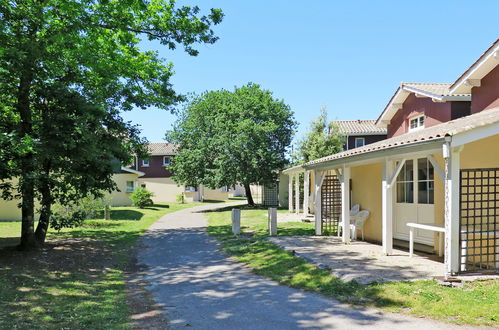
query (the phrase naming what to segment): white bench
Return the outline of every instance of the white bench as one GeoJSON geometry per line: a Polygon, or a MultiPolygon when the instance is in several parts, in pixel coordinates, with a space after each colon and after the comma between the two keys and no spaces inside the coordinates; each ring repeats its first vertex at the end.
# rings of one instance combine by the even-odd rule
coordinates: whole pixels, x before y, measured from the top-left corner
{"type": "Polygon", "coordinates": [[[409,256],[411,257],[413,256],[414,244],[414,229],[420,229],[438,232],[439,242],[439,251],[438,253],[440,257],[443,255],[443,243],[442,234],[445,233],[445,228],[442,226],[435,224],[430,224],[410,223],[406,223],[409,228],[409,256]]]}

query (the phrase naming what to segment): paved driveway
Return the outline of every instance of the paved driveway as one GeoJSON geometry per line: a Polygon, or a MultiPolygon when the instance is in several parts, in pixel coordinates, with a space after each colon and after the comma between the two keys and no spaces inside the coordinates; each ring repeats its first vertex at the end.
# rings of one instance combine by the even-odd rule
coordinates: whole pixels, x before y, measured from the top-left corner
{"type": "Polygon", "coordinates": [[[148,288],[153,294],[156,301],[163,307],[166,317],[170,322],[169,327],[176,328],[191,327],[197,329],[293,329],[302,328],[325,329],[355,329],[359,328],[372,329],[416,329],[421,330],[463,328],[435,322],[428,320],[384,313],[371,309],[357,309],[322,296],[279,285],[272,281],[254,274],[240,264],[227,259],[225,255],[219,252],[217,242],[206,234],[207,219],[201,211],[222,206],[218,204],[198,207],[173,213],[165,216],[153,225],[141,240],[141,248],[138,254],[138,262],[147,266],[143,276],[151,284],[148,288]]]}

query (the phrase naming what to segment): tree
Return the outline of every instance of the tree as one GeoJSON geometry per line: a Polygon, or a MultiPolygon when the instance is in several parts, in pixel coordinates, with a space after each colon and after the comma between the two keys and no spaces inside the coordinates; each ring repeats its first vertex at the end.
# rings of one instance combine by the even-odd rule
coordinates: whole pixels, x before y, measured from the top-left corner
{"type": "Polygon", "coordinates": [[[327,113],[326,107],[322,107],[320,114],[316,119],[311,122],[309,130],[304,138],[298,141],[297,146],[297,150],[293,156],[295,165],[304,163],[339,152],[342,150],[344,143],[344,139],[340,132],[337,124],[333,122],[328,124],[327,113]]]}
{"type": "Polygon", "coordinates": [[[217,39],[210,27],[221,22],[223,15],[220,9],[212,9],[208,15],[200,16],[198,7],[177,7],[174,1],[158,0],[146,1],[136,0],[116,1],[24,0],[14,1],[0,0],[0,122],[0,144],[8,148],[6,152],[0,152],[0,187],[4,195],[20,194],[21,199],[22,223],[20,247],[26,248],[36,245],[34,229],[34,198],[46,194],[47,207],[59,196],[62,202],[80,197],[79,187],[90,193],[100,189],[109,189],[112,172],[109,158],[117,156],[118,161],[138,142],[135,129],[121,119],[120,112],[137,107],[145,109],[150,106],[171,110],[174,105],[185,98],[174,91],[169,81],[172,74],[172,64],[160,58],[157,52],[140,50],[139,44],[144,37],[173,49],[181,44],[189,55],[197,55],[198,51],[192,47],[197,43],[214,43],[217,39]],[[66,147],[59,151],[60,143],[54,143],[53,136],[44,133],[44,129],[52,129],[62,123],[72,136],[66,147]],[[104,138],[101,145],[108,141],[113,152],[106,154],[100,153],[86,166],[84,160],[91,157],[81,152],[97,152],[97,138],[104,138]],[[77,150],[71,144],[76,142],[92,140],[88,149],[63,155],[61,151],[77,150]],[[82,122],[77,117],[82,115],[69,110],[75,105],[87,115],[82,122]],[[39,160],[42,155],[54,160],[50,166],[39,160]],[[19,184],[14,187],[6,181],[15,177],[19,178],[19,184]],[[95,179],[87,175],[92,170],[98,172],[95,179]],[[100,121],[100,126],[86,125],[100,121]],[[55,114],[56,110],[64,113],[60,116],[55,114]]]}
{"type": "Polygon", "coordinates": [[[193,186],[203,184],[213,189],[242,183],[245,188],[248,204],[254,205],[250,188],[250,184],[266,184],[275,182],[278,171],[287,164],[286,153],[296,126],[291,109],[281,100],[275,99],[270,91],[261,89],[257,84],[250,83],[245,86],[230,91],[226,90],[212,91],[193,98],[181,113],[172,131],[166,133],[166,140],[179,143],[179,151],[172,164],[173,177],[177,182],[193,186]]]}

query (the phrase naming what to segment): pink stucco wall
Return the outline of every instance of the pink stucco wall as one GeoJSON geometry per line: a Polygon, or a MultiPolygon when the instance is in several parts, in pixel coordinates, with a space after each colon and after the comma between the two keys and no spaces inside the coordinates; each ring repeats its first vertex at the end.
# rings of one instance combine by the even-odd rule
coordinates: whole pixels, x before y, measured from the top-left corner
{"type": "Polygon", "coordinates": [[[407,98],[403,105],[403,108],[399,110],[391,120],[388,126],[388,139],[408,132],[408,119],[417,115],[423,114],[426,116],[425,121],[425,127],[429,127],[451,120],[451,102],[434,102],[429,98],[417,98],[414,94],[410,94],[407,98]]]}
{"type": "Polygon", "coordinates": [[[499,64],[494,69],[481,79],[481,87],[472,87],[472,95],[471,112],[476,113],[490,108],[499,107],[499,64]]]}

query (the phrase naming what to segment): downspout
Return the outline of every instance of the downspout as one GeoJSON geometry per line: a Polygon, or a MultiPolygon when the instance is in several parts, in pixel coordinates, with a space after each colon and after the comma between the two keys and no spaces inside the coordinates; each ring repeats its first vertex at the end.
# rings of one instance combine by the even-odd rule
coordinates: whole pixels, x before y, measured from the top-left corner
{"type": "Polygon", "coordinates": [[[139,156],[135,155],[135,170],[139,171],[138,170],[138,157],[139,156]]]}

